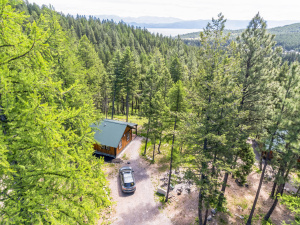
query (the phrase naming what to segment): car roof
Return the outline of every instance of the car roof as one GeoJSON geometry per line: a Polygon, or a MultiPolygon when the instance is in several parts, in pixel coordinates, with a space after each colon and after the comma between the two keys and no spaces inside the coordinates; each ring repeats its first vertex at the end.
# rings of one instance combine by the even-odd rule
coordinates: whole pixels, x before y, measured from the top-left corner
{"type": "Polygon", "coordinates": [[[124,181],[124,183],[130,183],[134,182],[133,177],[131,173],[123,173],[124,181]]]}

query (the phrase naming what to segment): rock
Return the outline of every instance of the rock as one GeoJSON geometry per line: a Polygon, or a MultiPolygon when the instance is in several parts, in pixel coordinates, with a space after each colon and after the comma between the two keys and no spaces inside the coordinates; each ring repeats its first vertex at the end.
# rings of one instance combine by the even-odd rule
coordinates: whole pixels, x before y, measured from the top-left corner
{"type": "Polygon", "coordinates": [[[216,214],[217,210],[215,209],[211,209],[211,212],[214,216],[216,214]]]}
{"type": "Polygon", "coordinates": [[[181,195],[182,191],[182,188],[178,188],[177,191],[177,195],[181,195]]]}
{"type": "Polygon", "coordinates": [[[212,221],[212,216],[210,214],[207,219],[207,221],[212,221]]]}
{"type": "Polygon", "coordinates": [[[127,164],[131,164],[130,163],[128,160],[127,164]]]}
{"type": "Polygon", "coordinates": [[[110,162],[115,163],[123,163],[123,160],[119,159],[121,158],[118,158],[114,159],[110,162]]]}
{"type": "Polygon", "coordinates": [[[242,210],[241,206],[237,205],[239,206],[237,206],[238,210],[242,210]]]}
{"type": "Polygon", "coordinates": [[[157,191],[157,193],[164,195],[166,195],[167,191],[161,188],[158,188],[157,191]]]}
{"type": "Polygon", "coordinates": [[[244,219],[244,217],[243,216],[239,216],[240,219],[244,219]]]}
{"type": "Polygon", "coordinates": [[[235,182],[239,185],[237,186],[241,186],[242,188],[243,184],[237,179],[235,179],[235,182]]]}

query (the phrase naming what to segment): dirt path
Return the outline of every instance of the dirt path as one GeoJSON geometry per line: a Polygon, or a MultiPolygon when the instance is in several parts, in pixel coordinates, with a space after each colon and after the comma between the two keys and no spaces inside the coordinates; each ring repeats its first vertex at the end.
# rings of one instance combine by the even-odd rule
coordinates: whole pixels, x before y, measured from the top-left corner
{"type": "MultiPolygon", "coordinates": [[[[135,194],[125,194],[121,191],[120,186],[120,182],[119,177],[117,172],[115,170],[114,176],[108,177],[110,184],[111,191],[111,195],[113,199],[116,203],[114,216],[112,220],[112,224],[117,225],[145,225],[149,224],[154,225],[159,225],[163,224],[165,225],[172,224],[170,219],[160,212],[159,209],[161,203],[154,201],[154,195],[155,191],[152,183],[149,169],[150,165],[140,158],[139,154],[139,150],[141,145],[142,137],[136,137],[126,148],[121,154],[118,158],[122,158],[122,155],[126,154],[126,157],[130,163],[130,165],[134,170],[135,179],[137,188],[135,194]]],[[[127,165],[127,161],[120,165],[120,167],[127,165]]]]}

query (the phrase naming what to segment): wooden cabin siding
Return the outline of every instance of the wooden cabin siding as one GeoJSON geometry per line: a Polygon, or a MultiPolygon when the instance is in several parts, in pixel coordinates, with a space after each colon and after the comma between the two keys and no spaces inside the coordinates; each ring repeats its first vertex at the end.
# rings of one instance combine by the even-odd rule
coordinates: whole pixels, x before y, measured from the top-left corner
{"type": "Polygon", "coordinates": [[[131,128],[127,126],[124,133],[123,134],[121,139],[122,143],[122,147],[120,149],[118,145],[118,147],[116,151],[117,151],[117,155],[119,155],[124,148],[132,141],[132,128],[131,128]],[[129,131],[130,136],[129,139],[129,141],[127,141],[127,136],[126,136],[129,131]]]}
{"type": "Polygon", "coordinates": [[[116,155],[115,152],[115,148],[111,147],[110,146],[109,150],[102,148],[103,147],[98,144],[94,144],[94,149],[99,152],[103,152],[103,153],[115,156],[116,155]]]}
{"type": "Polygon", "coordinates": [[[128,126],[127,126],[122,136],[121,140],[122,144],[122,146],[120,149],[119,146],[116,148],[112,147],[111,146],[109,150],[102,148],[104,147],[98,144],[94,144],[94,147],[95,151],[110,155],[116,157],[120,154],[125,147],[132,141],[132,128],[128,126]],[[129,139],[127,142],[127,133],[129,133],[129,139]]]}

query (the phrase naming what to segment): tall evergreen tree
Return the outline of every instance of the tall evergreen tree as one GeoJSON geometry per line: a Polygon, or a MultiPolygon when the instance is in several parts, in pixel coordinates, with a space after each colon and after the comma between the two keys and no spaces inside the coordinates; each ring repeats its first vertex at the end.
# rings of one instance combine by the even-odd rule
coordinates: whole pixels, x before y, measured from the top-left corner
{"type": "Polygon", "coordinates": [[[129,107],[129,97],[133,95],[137,89],[138,88],[137,83],[138,85],[138,73],[137,62],[134,57],[129,47],[127,47],[124,52],[122,56],[121,63],[122,84],[125,91],[126,97],[126,120],[128,123],[129,107]]]}
{"type": "Polygon", "coordinates": [[[170,68],[170,70],[171,76],[173,80],[174,84],[175,83],[180,80],[182,81],[183,77],[183,72],[182,65],[177,55],[173,58],[170,68]]]}
{"type": "MultiPolygon", "coordinates": [[[[80,107],[70,106],[70,98],[79,94],[82,89],[76,81],[67,88],[61,86],[64,80],[60,80],[54,72],[57,65],[53,59],[58,52],[49,46],[59,44],[59,42],[53,43],[57,38],[63,41],[63,34],[56,20],[50,17],[41,15],[39,24],[29,22],[26,16],[13,10],[12,2],[2,1],[0,5],[2,12],[0,20],[4,22],[1,31],[0,45],[3,50],[0,54],[0,91],[1,119],[0,134],[1,138],[0,149],[5,149],[4,156],[1,160],[1,166],[8,166],[4,159],[9,163],[9,168],[2,167],[0,171],[2,186],[0,197],[2,202],[0,215],[3,223],[10,224],[41,224],[45,223],[62,224],[94,223],[97,218],[100,208],[108,204],[109,200],[104,173],[101,170],[101,161],[92,156],[93,151],[92,146],[93,134],[89,126],[94,120],[93,106],[90,94],[81,99],[80,107]],[[50,24],[55,26],[53,31],[50,24]],[[48,23],[53,20],[54,24],[48,23]],[[24,28],[27,32],[22,32],[24,28]]],[[[56,46],[59,51],[62,46],[56,46]]]]}
{"type": "MultiPolygon", "coordinates": [[[[278,89],[276,89],[276,100],[277,102],[275,108],[270,113],[270,118],[272,118],[269,122],[267,128],[271,133],[271,138],[266,138],[267,149],[270,151],[274,151],[279,150],[281,161],[281,168],[278,183],[280,184],[277,191],[277,194],[281,193],[282,194],[284,186],[287,181],[290,172],[297,163],[297,157],[300,153],[298,146],[299,146],[299,123],[300,119],[299,114],[299,96],[300,76],[299,69],[297,64],[292,64],[290,70],[286,71],[283,65],[283,71],[278,79],[278,89]]],[[[264,218],[267,221],[270,217],[278,202],[278,195],[276,195],[274,203],[264,218]]]]}
{"type": "MultiPolygon", "coordinates": [[[[257,135],[259,139],[263,131],[261,124],[264,124],[266,114],[267,106],[270,105],[270,100],[269,96],[271,92],[272,82],[278,70],[278,65],[280,65],[280,59],[277,54],[282,50],[278,49],[274,49],[275,44],[273,35],[268,34],[266,28],[266,22],[257,14],[250,22],[247,28],[237,40],[239,44],[239,48],[241,55],[241,72],[239,77],[239,81],[242,85],[242,99],[240,103],[240,109],[244,111],[248,111],[249,115],[242,123],[248,125],[252,133],[257,135]]],[[[251,224],[251,222],[262,181],[261,179],[257,193],[247,224],[251,224]]],[[[264,176],[265,168],[262,173],[264,176]]]]}
{"type": "Polygon", "coordinates": [[[169,99],[169,105],[170,111],[174,120],[174,125],[172,137],[172,143],[171,152],[170,163],[169,176],[167,190],[165,201],[167,203],[168,199],[170,188],[171,179],[172,171],[173,156],[175,144],[175,132],[181,118],[180,117],[180,113],[186,112],[187,108],[186,99],[186,93],[183,86],[182,82],[179,80],[178,82],[174,84],[172,88],[170,89],[168,97],[169,99]]]}
{"type": "Polygon", "coordinates": [[[145,124],[145,126],[147,130],[145,147],[144,152],[144,156],[146,153],[149,135],[149,132],[151,128],[151,125],[155,110],[154,111],[153,100],[155,94],[158,90],[158,84],[159,78],[156,70],[153,64],[151,64],[145,78],[143,88],[143,105],[142,103],[143,112],[147,118],[148,120],[147,124],[145,124]]]}
{"type": "Polygon", "coordinates": [[[202,215],[203,203],[206,209],[204,223],[206,223],[208,208],[217,206],[218,200],[222,206],[222,201],[231,164],[233,160],[233,148],[237,148],[236,143],[240,128],[236,126],[236,122],[242,116],[237,107],[241,98],[240,89],[237,84],[237,77],[239,69],[239,60],[235,51],[235,42],[226,47],[228,36],[223,35],[224,25],[226,21],[223,15],[219,14],[217,20],[213,19],[211,25],[210,22],[200,35],[201,45],[200,51],[199,74],[193,81],[193,85],[190,94],[192,101],[193,113],[187,116],[187,120],[188,128],[185,132],[185,140],[187,148],[184,154],[190,156],[186,158],[186,163],[194,166],[188,172],[188,176],[192,178],[199,188],[199,202],[198,206],[199,220],[199,224],[202,224],[202,215]],[[223,187],[220,194],[219,189],[220,186],[218,169],[225,172],[223,187]]]}

